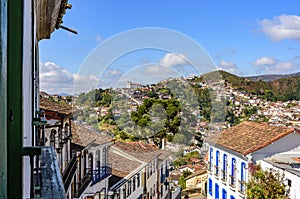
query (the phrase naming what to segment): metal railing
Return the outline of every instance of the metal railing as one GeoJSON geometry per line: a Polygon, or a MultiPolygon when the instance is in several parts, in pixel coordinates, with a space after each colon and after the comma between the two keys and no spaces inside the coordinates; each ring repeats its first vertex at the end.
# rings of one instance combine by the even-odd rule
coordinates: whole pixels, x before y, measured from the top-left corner
{"type": "Polygon", "coordinates": [[[97,170],[93,170],[93,175],[92,179],[93,183],[94,184],[102,180],[111,175],[112,171],[112,169],[111,165],[104,165],[106,166],[102,166],[97,170]]]}
{"type": "Polygon", "coordinates": [[[246,190],[246,184],[244,180],[240,181],[242,180],[239,180],[238,183],[239,184],[238,191],[243,194],[245,194],[246,190]]]}
{"type": "Polygon", "coordinates": [[[218,178],[219,174],[219,166],[215,166],[215,173],[214,171],[215,176],[217,176],[218,178]]]}
{"type": "Polygon", "coordinates": [[[221,171],[221,178],[223,182],[226,182],[227,180],[227,171],[225,170],[226,171],[222,170],[221,171]]]}
{"type": "Polygon", "coordinates": [[[229,183],[231,187],[235,188],[236,186],[236,177],[231,175],[230,176],[230,183],[229,183]]]}
{"type": "Polygon", "coordinates": [[[69,187],[75,174],[77,167],[77,163],[78,161],[75,153],[72,153],[72,157],[73,156],[71,160],[65,169],[62,175],[62,177],[64,184],[65,190],[68,190],[69,187]]]}
{"type": "Polygon", "coordinates": [[[82,193],[87,187],[90,183],[92,179],[92,170],[90,168],[86,168],[88,169],[85,169],[85,173],[84,177],[79,181],[81,182],[76,183],[75,188],[74,196],[75,198],[79,198],[82,193]]]}

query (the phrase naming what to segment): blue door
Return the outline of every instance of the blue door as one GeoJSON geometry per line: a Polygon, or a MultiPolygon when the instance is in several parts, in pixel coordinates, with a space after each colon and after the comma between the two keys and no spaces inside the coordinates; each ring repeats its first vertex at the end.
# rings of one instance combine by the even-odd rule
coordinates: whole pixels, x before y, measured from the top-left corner
{"type": "Polygon", "coordinates": [[[222,199],[227,199],[227,191],[224,189],[222,189],[222,199]]]}
{"type": "Polygon", "coordinates": [[[215,199],[219,199],[219,186],[216,182],[215,187],[215,199]]]}

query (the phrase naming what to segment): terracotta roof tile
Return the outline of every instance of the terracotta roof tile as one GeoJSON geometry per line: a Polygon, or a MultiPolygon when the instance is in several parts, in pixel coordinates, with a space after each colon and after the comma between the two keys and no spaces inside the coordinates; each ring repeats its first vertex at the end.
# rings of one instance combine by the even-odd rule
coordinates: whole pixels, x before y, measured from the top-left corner
{"type": "Polygon", "coordinates": [[[141,142],[116,142],[113,146],[121,150],[138,159],[142,161],[147,162],[154,158],[156,156],[160,154],[160,149],[158,148],[154,145],[149,144],[145,144],[141,142]]]}
{"type": "Polygon", "coordinates": [[[79,124],[77,124],[73,122],[71,125],[72,138],[71,142],[77,145],[85,147],[86,146],[92,142],[94,141],[94,143],[98,144],[102,144],[111,140],[112,140],[112,138],[102,135],[92,130],[87,126],[79,124]]]}
{"type": "Polygon", "coordinates": [[[270,144],[295,131],[293,128],[289,128],[284,126],[272,126],[265,123],[261,123],[251,122],[247,121],[225,130],[221,132],[206,139],[207,141],[227,148],[244,155],[251,153],[265,147],[270,144]]]}
{"type": "Polygon", "coordinates": [[[54,101],[48,98],[42,97],[40,97],[40,108],[44,110],[53,111],[64,114],[68,115],[69,114],[73,113],[73,107],[67,104],[54,101]]]}

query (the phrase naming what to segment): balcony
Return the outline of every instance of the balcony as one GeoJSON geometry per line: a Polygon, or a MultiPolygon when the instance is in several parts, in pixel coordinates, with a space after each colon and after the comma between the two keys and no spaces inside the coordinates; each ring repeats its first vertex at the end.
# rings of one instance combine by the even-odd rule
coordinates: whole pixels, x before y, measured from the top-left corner
{"type": "Polygon", "coordinates": [[[33,164],[34,156],[35,156],[37,161],[36,168],[31,167],[31,173],[33,181],[31,184],[31,198],[43,198],[47,199],[53,196],[64,199],[66,198],[66,195],[60,171],[56,157],[56,154],[53,147],[47,147],[44,146],[40,147],[23,147],[23,154],[30,156],[30,160],[33,164]]]}
{"type": "Polygon", "coordinates": [[[79,181],[81,182],[76,183],[75,188],[74,196],[75,198],[79,198],[80,196],[90,183],[92,179],[92,170],[90,169],[85,169],[85,173],[84,177],[79,181]]]}
{"type": "Polygon", "coordinates": [[[226,171],[222,170],[221,171],[221,178],[223,182],[227,182],[227,171],[225,170],[226,171]]]}
{"type": "Polygon", "coordinates": [[[111,165],[105,165],[107,166],[102,166],[97,170],[93,170],[93,176],[92,180],[93,184],[94,184],[102,180],[111,175],[112,171],[112,169],[111,165]]]}
{"type": "Polygon", "coordinates": [[[219,166],[215,166],[215,172],[214,173],[217,178],[219,175],[219,166]]]}
{"type": "Polygon", "coordinates": [[[238,184],[239,184],[238,191],[243,194],[245,194],[246,190],[246,184],[244,180],[240,181],[239,179],[238,184]]]}
{"type": "Polygon", "coordinates": [[[231,175],[230,176],[230,186],[233,188],[237,187],[236,186],[236,177],[231,175]]]}
{"type": "Polygon", "coordinates": [[[208,172],[212,172],[212,162],[208,162],[208,172]]]}
{"type": "Polygon", "coordinates": [[[64,185],[65,190],[68,190],[74,176],[77,168],[77,158],[75,153],[73,153],[72,156],[72,158],[67,166],[64,171],[62,175],[62,177],[64,185]]]}

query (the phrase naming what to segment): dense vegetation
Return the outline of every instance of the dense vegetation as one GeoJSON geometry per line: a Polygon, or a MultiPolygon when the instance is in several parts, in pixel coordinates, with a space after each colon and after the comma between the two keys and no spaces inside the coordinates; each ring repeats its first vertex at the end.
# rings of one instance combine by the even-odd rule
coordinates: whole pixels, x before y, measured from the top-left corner
{"type": "Polygon", "coordinates": [[[277,79],[273,81],[266,82],[261,80],[253,81],[244,77],[239,77],[224,71],[217,71],[206,75],[210,77],[217,75],[213,73],[220,73],[221,77],[225,80],[225,82],[229,84],[234,88],[241,91],[245,91],[252,94],[256,95],[268,101],[275,101],[282,100],[280,101],[296,100],[300,100],[300,77],[292,77],[277,79]]]}
{"type": "Polygon", "coordinates": [[[260,166],[253,165],[250,169],[251,174],[251,178],[247,184],[247,198],[252,199],[285,199],[290,198],[286,195],[285,186],[285,185],[283,181],[283,177],[280,173],[273,171],[267,171],[262,170],[260,166]]]}

